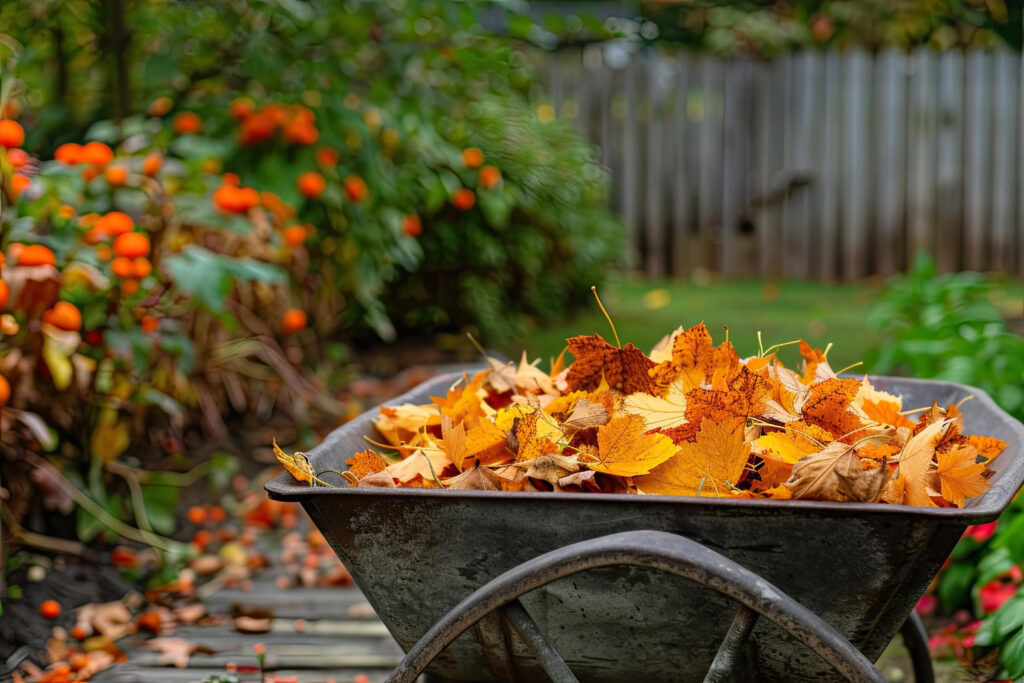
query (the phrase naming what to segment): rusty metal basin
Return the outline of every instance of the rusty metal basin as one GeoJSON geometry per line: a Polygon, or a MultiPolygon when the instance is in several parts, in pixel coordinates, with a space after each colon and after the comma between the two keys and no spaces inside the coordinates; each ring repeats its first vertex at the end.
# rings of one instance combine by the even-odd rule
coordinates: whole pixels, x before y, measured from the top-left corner
{"type": "MultiPolygon", "coordinates": [[[[672,532],[699,542],[758,574],[819,615],[874,662],[890,642],[968,525],[993,521],[1010,502],[1024,480],[1024,428],[978,389],[946,382],[872,376],[876,388],[902,395],[906,406],[944,404],[975,396],[962,406],[966,431],[1000,438],[1010,445],[995,462],[992,488],[962,509],[928,509],[894,505],[785,501],[774,502],[693,497],[398,489],[309,488],[283,473],[266,485],[271,498],[301,503],[342,560],[397,642],[406,650],[463,598],[507,569],[564,545],[621,531],[650,530],[672,532]]],[[[639,568],[612,567],[592,570],[552,583],[520,598],[534,621],[581,681],[702,681],[736,608],[684,579],[639,568]]],[[[516,631],[496,613],[459,637],[427,671],[447,680],[547,680],[516,631]]],[[[739,675],[758,680],[832,680],[836,676],[818,656],[761,619],[752,636],[752,655],[739,675]]],[[[365,447],[363,435],[380,438],[371,422],[374,409],[336,430],[308,454],[315,470],[344,469],[344,459],[365,447]]],[[[393,401],[423,403],[452,384],[457,374],[436,377],[393,401]]]]}

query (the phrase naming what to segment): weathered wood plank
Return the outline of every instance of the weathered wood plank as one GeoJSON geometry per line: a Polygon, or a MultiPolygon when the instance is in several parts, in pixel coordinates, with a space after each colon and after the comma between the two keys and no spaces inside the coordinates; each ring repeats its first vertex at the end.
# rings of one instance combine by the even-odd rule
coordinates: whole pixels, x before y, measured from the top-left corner
{"type": "Polygon", "coordinates": [[[724,66],[718,58],[703,56],[700,62],[700,131],[698,193],[698,233],[701,239],[697,249],[699,265],[706,268],[715,268],[713,249],[714,231],[721,219],[721,186],[722,152],[724,146],[722,108],[722,86],[724,78],[724,66]]]}
{"type": "Polygon", "coordinates": [[[646,143],[645,222],[644,243],[645,257],[644,262],[646,275],[653,278],[660,278],[666,273],[667,239],[665,211],[666,196],[663,189],[665,178],[664,168],[666,157],[664,151],[665,135],[668,125],[665,119],[667,94],[663,84],[663,75],[660,58],[657,57],[648,64],[647,77],[648,105],[648,119],[646,127],[646,143]]]}
{"type": "Polygon", "coordinates": [[[964,238],[964,267],[981,271],[987,266],[987,236],[986,223],[989,218],[988,208],[991,166],[991,54],[979,51],[972,51],[966,57],[965,144],[964,238]]]}
{"type": "Polygon", "coordinates": [[[912,260],[919,251],[934,254],[935,204],[937,129],[937,64],[932,51],[926,48],[916,50],[911,57],[912,71],[910,78],[911,103],[909,110],[908,207],[907,261],[912,260]]]}
{"type": "Polygon", "coordinates": [[[904,192],[906,153],[906,60],[903,51],[892,48],[886,50],[878,57],[875,67],[876,105],[875,130],[878,142],[876,161],[877,195],[877,226],[875,247],[877,268],[880,274],[888,275],[897,271],[903,265],[903,231],[905,216],[904,192]]]}
{"type": "Polygon", "coordinates": [[[993,158],[991,238],[989,268],[1010,273],[1014,267],[1014,228],[1016,220],[1017,156],[1017,129],[1020,116],[1016,108],[1018,101],[1018,55],[1002,49],[994,54],[993,133],[993,158]]]}
{"type": "Polygon", "coordinates": [[[839,198],[838,181],[841,176],[839,132],[842,128],[841,88],[840,81],[840,60],[837,54],[829,53],[825,60],[822,138],[817,174],[819,179],[820,193],[817,218],[818,225],[817,262],[816,277],[825,280],[836,280],[839,227],[838,202],[839,198]]]}
{"type": "Polygon", "coordinates": [[[777,60],[760,68],[759,110],[758,133],[760,140],[758,147],[758,165],[756,205],[756,229],[758,234],[759,272],[762,277],[772,278],[781,275],[781,201],[785,195],[783,190],[777,187],[783,174],[784,155],[785,109],[784,89],[786,68],[784,60],[777,60]]]}
{"type": "Polygon", "coordinates": [[[670,184],[672,195],[672,254],[670,268],[671,274],[675,277],[681,277],[689,273],[690,226],[691,222],[690,176],[687,164],[687,159],[690,152],[688,136],[688,105],[690,66],[690,61],[684,58],[679,60],[674,99],[674,110],[669,129],[673,153],[672,164],[672,176],[670,184]]]}
{"type": "Polygon", "coordinates": [[[961,268],[962,256],[961,227],[963,223],[963,150],[964,81],[963,53],[959,51],[946,51],[939,58],[937,179],[936,202],[936,228],[939,247],[937,251],[937,265],[944,273],[961,268]]]}
{"type": "Polygon", "coordinates": [[[635,55],[625,70],[626,115],[624,123],[622,139],[622,172],[620,180],[622,189],[621,200],[622,214],[626,224],[628,237],[627,265],[636,266],[636,255],[640,254],[641,214],[641,203],[643,180],[642,158],[644,134],[644,120],[642,109],[647,105],[643,99],[644,69],[643,58],[635,55]]]}
{"type": "Polygon", "coordinates": [[[870,86],[871,74],[869,57],[864,51],[851,52],[845,64],[844,95],[844,164],[842,228],[841,243],[843,252],[842,261],[842,274],[844,279],[850,280],[862,277],[867,273],[868,224],[869,208],[868,183],[869,175],[868,158],[870,110],[870,86]]]}
{"type": "Polygon", "coordinates": [[[787,146],[792,149],[787,169],[792,178],[800,178],[800,184],[791,186],[786,207],[784,268],[786,276],[804,279],[810,275],[810,253],[811,197],[817,179],[812,158],[814,143],[815,112],[820,94],[818,73],[820,65],[817,52],[805,51],[793,56],[790,65],[789,89],[790,95],[787,120],[790,124],[787,146]]]}

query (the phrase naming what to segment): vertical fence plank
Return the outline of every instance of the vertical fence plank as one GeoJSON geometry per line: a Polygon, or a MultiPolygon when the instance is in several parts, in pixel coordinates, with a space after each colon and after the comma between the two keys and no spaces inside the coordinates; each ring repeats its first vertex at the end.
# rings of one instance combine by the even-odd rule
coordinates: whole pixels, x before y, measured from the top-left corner
{"type": "Polygon", "coordinates": [[[986,268],[986,222],[988,218],[989,185],[991,141],[991,82],[990,77],[991,59],[989,54],[981,51],[970,51],[966,58],[965,146],[964,239],[964,266],[970,269],[980,270],[986,268]]]}
{"type": "Polygon", "coordinates": [[[816,101],[820,94],[816,87],[816,52],[805,51],[794,55],[790,69],[790,95],[788,115],[791,134],[787,141],[787,147],[791,148],[790,163],[787,168],[789,186],[787,190],[785,237],[785,271],[787,276],[804,279],[809,275],[810,209],[811,189],[816,181],[811,158],[813,144],[812,133],[816,101]]]}
{"type": "Polygon", "coordinates": [[[837,53],[828,53],[825,58],[824,75],[824,105],[821,109],[823,117],[822,136],[818,174],[820,181],[820,198],[817,217],[818,230],[817,277],[824,280],[836,279],[839,228],[838,215],[838,182],[840,178],[839,133],[842,123],[840,71],[840,61],[837,53]]]}
{"type": "Polygon", "coordinates": [[[698,183],[698,228],[700,239],[697,265],[706,268],[715,268],[713,256],[714,232],[721,218],[721,178],[723,145],[722,106],[722,84],[724,71],[722,62],[715,57],[701,57],[700,120],[700,155],[698,183]]]}
{"type": "Polygon", "coordinates": [[[746,64],[742,62],[733,62],[726,67],[723,94],[723,125],[724,139],[728,141],[723,150],[722,189],[722,213],[719,244],[719,260],[721,272],[729,278],[739,274],[739,246],[737,242],[737,229],[743,209],[743,188],[745,168],[744,153],[744,143],[748,136],[743,121],[745,106],[743,97],[746,78],[746,64]]]}
{"type": "Polygon", "coordinates": [[[783,159],[784,102],[783,91],[786,67],[784,60],[779,59],[762,67],[758,71],[761,83],[759,90],[758,121],[758,165],[755,224],[758,236],[759,272],[762,277],[777,277],[780,273],[780,207],[775,195],[774,185],[782,167],[783,159]]]}
{"type": "Polygon", "coordinates": [[[960,234],[963,218],[963,178],[962,173],[963,153],[963,53],[957,50],[944,52],[939,58],[938,119],[936,217],[936,235],[939,246],[937,250],[937,265],[944,273],[960,268],[962,256],[960,234]]]}
{"type": "Polygon", "coordinates": [[[849,280],[863,277],[866,272],[868,234],[868,157],[867,152],[870,115],[870,60],[865,52],[858,50],[850,54],[845,65],[847,74],[844,80],[845,100],[843,168],[842,231],[841,237],[843,278],[849,280]]]}
{"type": "Polygon", "coordinates": [[[689,60],[684,56],[679,59],[676,83],[674,114],[670,129],[673,140],[674,156],[672,160],[673,173],[671,178],[672,196],[672,253],[671,274],[676,277],[682,277],[689,272],[687,257],[689,246],[690,207],[687,158],[690,153],[687,137],[687,108],[689,69],[689,60]]]}
{"type": "Polygon", "coordinates": [[[1000,50],[994,54],[993,133],[993,157],[991,239],[991,252],[989,267],[1003,272],[1012,271],[1014,264],[1014,250],[1013,229],[1016,216],[1015,190],[1016,186],[1016,142],[1018,113],[1016,113],[1018,66],[1016,54],[1005,50],[1000,50]]]}
{"type": "Polygon", "coordinates": [[[647,81],[648,89],[648,114],[646,144],[646,158],[645,265],[645,271],[649,277],[658,278],[665,274],[666,239],[665,226],[663,182],[663,168],[664,160],[663,147],[665,143],[664,134],[665,92],[662,84],[660,56],[656,54],[648,64],[647,81]]]}
{"type": "Polygon", "coordinates": [[[636,255],[640,253],[640,226],[642,174],[641,157],[643,134],[642,114],[641,109],[646,105],[642,99],[642,87],[644,79],[644,64],[643,57],[634,55],[625,71],[626,113],[622,138],[622,171],[620,180],[622,184],[621,205],[622,214],[626,224],[628,237],[628,249],[627,264],[632,267],[636,267],[636,255]]]}
{"type": "Polygon", "coordinates": [[[878,147],[876,173],[877,181],[877,240],[874,247],[878,272],[883,275],[889,275],[897,271],[902,264],[903,241],[902,236],[905,216],[904,189],[905,174],[906,106],[906,58],[901,50],[891,48],[884,51],[876,61],[875,80],[877,97],[875,130],[878,147]]]}
{"type": "Polygon", "coordinates": [[[934,205],[935,173],[936,169],[937,87],[934,53],[926,48],[919,48],[911,57],[912,68],[910,89],[911,98],[908,136],[910,147],[908,158],[908,214],[907,255],[908,263],[920,250],[935,254],[934,235],[935,222],[934,205]]]}

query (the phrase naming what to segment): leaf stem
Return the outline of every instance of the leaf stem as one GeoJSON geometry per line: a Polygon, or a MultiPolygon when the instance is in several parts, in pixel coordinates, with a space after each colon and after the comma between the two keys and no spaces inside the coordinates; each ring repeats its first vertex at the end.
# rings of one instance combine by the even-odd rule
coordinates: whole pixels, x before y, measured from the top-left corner
{"type": "Polygon", "coordinates": [[[617,347],[621,348],[621,343],[615,327],[609,314],[603,304],[597,292],[596,286],[591,286],[591,290],[595,298],[600,309],[606,318],[611,328],[616,341],[617,347]]]}

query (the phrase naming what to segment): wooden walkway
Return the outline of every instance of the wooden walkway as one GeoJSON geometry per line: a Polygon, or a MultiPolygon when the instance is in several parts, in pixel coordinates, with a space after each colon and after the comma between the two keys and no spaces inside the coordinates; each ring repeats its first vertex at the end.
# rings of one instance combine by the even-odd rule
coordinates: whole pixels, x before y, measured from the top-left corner
{"type": "Polygon", "coordinates": [[[323,682],[327,681],[350,682],[362,673],[371,681],[383,681],[400,660],[402,653],[357,587],[325,587],[281,589],[274,584],[272,568],[255,580],[251,590],[224,588],[203,601],[210,615],[230,617],[242,614],[264,614],[271,617],[271,632],[258,634],[240,633],[230,618],[215,626],[180,626],[162,637],[178,638],[198,644],[201,649],[191,655],[187,668],[176,668],[162,662],[160,654],[145,647],[146,638],[133,636],[118,643],[130,660],[93,677],[95,683],[204,681],[213,675],[225,675],[232,664],[240,670],[234,674],[239,682],[259,681],[259,673],[251,670],[257,663],[253,647],[260,642],[266,647],[265,674],[269,681],[323,682]]]}

